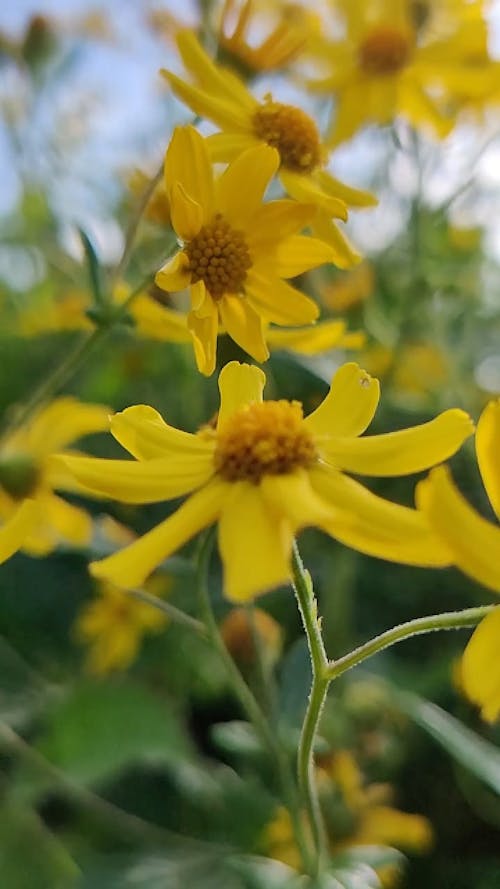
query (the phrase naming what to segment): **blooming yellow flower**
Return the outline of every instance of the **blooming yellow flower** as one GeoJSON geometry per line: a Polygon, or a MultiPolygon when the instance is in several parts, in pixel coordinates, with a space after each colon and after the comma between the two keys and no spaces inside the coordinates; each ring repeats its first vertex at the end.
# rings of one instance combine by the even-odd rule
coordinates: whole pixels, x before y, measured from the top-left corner
{"type": "Polygon", "coordinates": [[[305,14],[299,28],[298,22],[292,22],[291,26],[284,16],[259,45],[255,46],[249,42],[249,31],[258,17],[254,0],[245,0],[238,4],[231,0],[225,0],[221,15],[217,38],[219,54],[230,63],[241,70],[242,74],[251,76],[257,73],[281,68],[297,56],[307,39],[303,27],[306,22],[305,14]]]}
{"type": "MultiPolygon", "coordinates": [[[[89,646],[86,662],[86,669],[92,674],[101,676],[117,670],[126,669],[137,657],[143,637],[150,633],[161,632],[169,622],[165,614],[151,605],[134,598],[124,590],[106,582],[99,584],[96,598],[82,609],[74,627],[76,639],[81,643],[89,646]]],[[[157,585],[149,585],[149,590],[152,594],[161,595],[167,591],[171,581],[166,585],[164,578],[153,578],[157,585]]]]}
{"type": "Polygon", "coordinates": [[[275,101],[270,95],[260,103],[233,73],[215,64],[205,52],[192,32],[183,30],[178,36],[177,42],[184,64],[194,81],[194,86],[168,71],[162,71],[175,93],[196,113],[214,122],[222,131],[207,138],[212,160],[228,162],[250,147],[263,144],[276,148],[279,154],[279,177],[286,192],[297,200],[307,202],[316,206],[316,216],[311,221],[314,234],[329,243],[335,252],[334,261],[341,268],[350,267],[361,259],[345,236],[332,221],[332,217],[347,220],[347,205],[355,207],[373,206],[377,201],[370,193],[349,187],[332,176],[325,168],[327,152],[321,141],[315,121],[300,108],[275,101]]]}
{"type": "Polygon", "coordinates": [[[414,565],[443,565],[449,563],[448,549],[435,538],[421,512],[384,501],[342,472],[389,477],[417,472],[453,454],[472,430],[471,420],[462,410],[448,410],[424,425],[389,434],[358,438],[372,420],[379,398],[378,382],[352,362],[342,366],[334,376],[329,393],[319,407],[304,420],[299,402],[261,400],[266,377],[259,368],[232,362],[224,367],[219,377],[221,404],[216,426],[191,435],[168,426],[154,409],[146,406],[131,407],[111,418],[111,432],[138,462],[66,457],[62,462],[82,485],[97,493],[130,503],[156,502],[192,493],[185,503],[172,515],[127,548],[91,565],[92,574],[121,586],[139,586],[160,563],[201,530],[219,520],[219,546],[224,566],[224,593],[234,601],[245,601],[289,580],[291,547],[297,530],[315,524],[344,543],[372,555],[414,565]]]}
{"type": "Polygon", "coordinates": [[[334,146],[350,138],[361,128],[369,123],[388,124],[400,113],[416,127],[429,126],[442,138],[450,131],[453,121],[445,116],[433,100],[428,89],[430,79],[435,73],[433,56],[427,61],[427,47],[420,45],[412,9],[406,0],[387,0],[383,3],[369,1],[362,3],[342,3],[346,33],[342,40],[324,40],[323,46],[317,48],[317,59],[328,73],[309,84],[316,91],[334,96],[338,104],[327,144],[334,146]]]}
{"type": "MultiPolygon", "coordinates": [[[[456,488],[446,467],[437,467],[417,488],[418,504],[449,549],[455,564],[465,573],[495,592],[500,593],[500,527],[480,515],[467,502],[456,488]]],[[[500,608],[488,615],[476,629],[464,653],[461,677],[464,690],[471,700],[480,705],[485,719],[492,721],[500,715],[500,661],[498,657],[498,647],[500,636],[500,608]]],[[[483,483],[496,516],[500,520],[500,399],[488,403],[478,422],[476,436],[476,454],[483,483]]]]}
{"type": "Polygon", "coordinates": [[[109,410],[104,406],[83,404],[71,397],[61,397],[42,408],[23,426],[6,437],[0,445],[0,520],[4,523],[0,531],[0,562],[20,548],[33,555],[45,555],[63,541],[82,547],[89,542],[93,524],[85,511],[65,501],[54,493],[54,487],[75,491],[75,485],[52,459],[53,454],[85,435],[109,429],[109,410]]]}
{"type": "Polygon", "coordinates": [[[310,219],[311,207],[285,199],[262,205],[262,197],[278,166],[279,158],[275,150],[264,145],[249,148],[230,164],[220,178],[215,181],[206,142],[193,127],[177,127],[166,154],[165,175],[171,209],[173,226],[185,246],[156,274],[156,284],[168,292],[190,288],[191,306],[188,321],[199,370],[209,376],[215,368],[217,335],[220,323],[235,341],[258,361],[265,361],[269,355],[264,336],[264,322],[289,325],[308,324],[317,318],[318,308],[312,300],[283,280],[333,260],[333,250],[323,241],[297,234],[310,219]]]}

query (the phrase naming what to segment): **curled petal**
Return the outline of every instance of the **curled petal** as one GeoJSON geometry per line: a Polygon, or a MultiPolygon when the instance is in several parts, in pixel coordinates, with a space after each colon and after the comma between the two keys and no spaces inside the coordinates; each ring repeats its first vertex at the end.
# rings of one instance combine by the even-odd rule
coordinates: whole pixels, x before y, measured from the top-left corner
{"type": "Polygon", "coordinates": [[[234,413],[246,405],[254,403],[261,403],[263,399],[263,391],[266,381],[265,374],[258,367],[233,361],[223,367],[219,375],[220,407],[218,418],[218,429],[222,426],[234,413]]]}
{"type": "Polygon", "coordinates": [[[269,352],[265,342],[263,321],[260,315],[255,311],[247,300],[237,296],[225,296],[219,303],[219,312],[222,323],[227,332],[235,342],[257,361],[264,362],[269,358],[269,352]]]}
{"type": "Polygon", "coordinates": [[[219,322],[217,306],[208,294],[203,305],[204,313],[200,316],[197,311],[191,311],[188,315],[188,327],[191,334],[198,370],[206,376],[210,376],[215,369],[217,340],[219,322]]]}
{"type": "Polygon", "coordinates": [[[334,376],[328,394],[316,410],[305,419],[306,425],[315,436],[328,438],[338,436],[349,438],[359,436],[367,427],[373,418],[379,401],[380,391],[378,380],[372,377],[355,363],[349,362],[340,367],[334,376]]]}
{"type": "Polygon", "coordinates": [[[500,659],[498,655],[500,632],[500,608],[496,608],[484,618],[475,630],[465,650],[461,664],[461,678],[464,691],[470,700],[481,707],[481,714],[486,721],[493,722],[500,716],[500,659]]]}
{"type": "Polygon", "coordinates": [[[201,206],[194,200],[189,195],[185,190],[181,182],[174,182],[170,190],[170,208],[172,224],[175,232],[183,239],[188,241],[197,235],[203,224],[203,211],[201,206]]]}
{"type": "Polygon", "coordinates": [[[213,176],[209,153],[202,136],[192,126],[182,126],[175,129],[165,157],[165,182],[170,202],[175,201],[179,202],[182,192],[194,203],[201,208],[201,218],[203,222],[207,222],[213,212],[213,176]],[[181,193],[177,187],[179,184],[182,189],[181,193]]]}
{"type": "Polygon", "coordinates": [[[111,421],[111,431],[117,441],[131,454],[138,460],[154,460],[168,457],[178,459],[188,455],[194,458],[198,455],[203,457],[211,450],[210,445],[201,437],[177,429],[167,424],[154,408],[144,405],[136,405],[128,408],[112,416],[111,421]]]}
{"type": "Polygon", "coordinates": [[[498,518],[500,519],[500,399],[489,403],[483,411],[477,425],[476,440],[476,452],[481,475],[492,506],[498,518]]]}
{"type": "Polygon", "coordinates": [[[183,290],[189,285],[192,276],[188,270],[188,258],[184,252],[179,251],[176,255],[165,264],[157,273],[155,277],[155,282],[159,288],[167,292],[175,292],[183,290]]]}

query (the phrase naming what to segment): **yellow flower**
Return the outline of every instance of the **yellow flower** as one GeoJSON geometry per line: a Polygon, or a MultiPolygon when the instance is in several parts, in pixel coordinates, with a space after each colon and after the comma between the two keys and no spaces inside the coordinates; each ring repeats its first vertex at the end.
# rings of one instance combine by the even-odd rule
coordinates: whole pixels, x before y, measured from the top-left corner
{"type": "Polygon", "coordinates": [[[85,435],[109,429],[109,410],[103,406],[82,404],[72,397],[61,397],[42,408],[23,426],[4,439],[0,446],[0,519],[4,524],[0,531],[0,561],[3,561],[20,548],[33,555],[44,555],[52,550],[60,543],[64,542],[83,547],[89,542],[93,525],[85,511],[65,501],[54,493],[54,487],[75,491],[75,484],[53,459],[53,454],[85,435]]]}
{"type": "Polygon", "coordinates": [[[318,309],[315,302],[284,281],[333,259],[333,250],[323,241],[297,234],[310,219],[311,207],[283,199],[262,205],[262,197],[278,166],[278,153],[268,146],[258,145],[247,150],[231,163],[219,179],[215,180],[205,140],[191,127],[179,127],[175,131],[166,155],[165,175],[172,215],[172,224],[185,246],[156,274],[156,285],[169,292],[190,288],[191,306],[188,321],[199,370],[209,376],[215,368],[217,334],[220,322],[236,343],[258,361],[265,361],[269,356],[264,335],[264,322],[289,325],[307,324],[317,319],[318,309]]]}
{"type": "Polygon", "coordinates": [[[366,553],[404,563],[427,566],[449,564],[449,550],[434,537],[422,513],[383,500],[343,473],[343,469],[360,475],[395,476],[417,472],[453,454],[472,430],[471,420],[462,410],[448,410],[428,423],[404,431],[359,438],[373,418],[379,398],[379,384],[352,362],[342,366],[334,376],[329,393],[319,407],[304,420],[299,402],[261,400],[266,377],[259,368],[233,362],[225,366],[219,377],[221,404],[216,427],[191,434],[169,427],[154,409],[143,405],[129,408],[111,418],[111,430],[116,439],[135,457],[137,461],[63,457],[64,464],[82,485],[97,493],[130,503],[149,503],[192,494],[176,512],[127,548],[91,565],[93,574],[121,586],[139,586],[160,563],[201,530],[219,521],[219,546],[224,567],[224,590],[232,601],[245,601],[289,580],[292,542],[297,531],[306,526],[317,526],[344,543],[366,553]]]}
{"type": "Polygon", "coordinates": [[[350,267],[361,259],[347,239],[332,221],[332,217],[347,220],[347,205],[355,207],[373,206],[377,202],[370,193],[349,187],[330,175],[325,168],[327,153],[321,142],[316,123],[302,109],[275,101],[270,95],[260,103],[233,73],[215,64],[205,52],[191,31],[181,31],[177,41],[184,64],[194,81],[192,85],[168,71],[162,71],[175,93],[196,113],[213,121],[223,131],[209,137],[207,141],[213,161],[230,161],[251,147],[264,144],[276,148],[279,154],[279,177],[286,192],[295,199],[309,203],[316,207],[316,215],[311,221],[313,233],[330,244],[335,253],[333,261],[341,268],[350,267]]]}
{"type": "MultiPolygon", "coordinates": [[[[86,669],[92,674],[101,676],[117,670],[125,669],[136,659],[144,635],[162,631],[169,622],[166,615],[151,605],[133,598],[123,590],[109,583],[100,583],[98,589],[98,593],[92,602],[84,607],[77,620],[74,627],[76,639],[81,643],[89,646],[86,662],[86,669]]],[[[158,583],[149,590],[156,595],[161,595],[168,591],[171,581],[166,585],[164,578],[154,578],[158,583]]]]}
{"type": "MultiPolygon", "coordinates": [[[[456,488],[446,467],[438,467],[418,487],[417,493],[419,506],[450,550],[454,562],[464,573],[500,594],[500,527],[480,515],[469,505],[456,488]]],[[[476,629],[465,652],[462,663],[462,682],[464,690],[470,699],[480,705],[485,719],[492,721],[500,715],[500,660],[497,655],[500,629],[499,610],[494,610],[476,629]]],[[[500,520],[500,399],[488,403],[478,422],[476,436],[476,454],[483,483],[496,516],[500,520]]]]}
{"type": "Polygon", "coordinates": [[[305,14],[299,24],[294,21],[291,26],[284,16],[263,41],[255,47],[249,42],[248,33],[257,18],[254,0],[243,0],[238,8],[233,0],[225,0],[221,15],[217,38],[219,53],[236,67],[241,68],[243,75],[253,75],[257,73],[281,68],[297,56],[304,45],[306,38],[303,27],[306,22],[305,14]]]}
{"type": "Polygon", "coordinates": [[[329,73],[309,84],[314,90],[336,96],[337,107],[328,144],[334,146],[350,138],[362,127],[369,123],[388,124],[400,113],[416,127],[429,126],[441,137],[447,136],[453,122],[442,113],[427,90],[430,78],[434,76],[434,58],[430,59],[427,68],[427,48],[419,43],[411,8],[405,0],[386,0],[386,3],[342,3],[346,32],[342,40],[333,41],[325,39],[322,47],[317,50],[318,60],[329,73]]]}
{"type": "Polygon", "coordinates": [[[322,301],[328,308],[342,312],[363,303],[373,294],[375,286],[375,276],[373,267],[370,263],[365,261],[355,268],[343,274],[332,282],[322,288],[322,301]]]}

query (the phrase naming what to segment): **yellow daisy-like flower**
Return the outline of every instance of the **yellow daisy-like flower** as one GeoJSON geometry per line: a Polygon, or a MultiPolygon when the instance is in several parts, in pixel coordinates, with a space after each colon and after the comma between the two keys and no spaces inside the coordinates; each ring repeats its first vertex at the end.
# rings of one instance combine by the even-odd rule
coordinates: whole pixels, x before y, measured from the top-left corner
{"type": "Polygon", "coordinates": [[[254,46],[249,41],[249,31],[257,16],[257,12],[254,0],[245,0],[237,6],[234,0],[225,0],[221,15],[217,38],[219,54],[240,69],[242,74],[252,76],[260,72],[275,70],[283,67],[299,54],[306,40],[303,27],[306,22],[305,14],[300,24],[293,22],[291,26],[283,17],[259,45],[254,46]]]}
{"type": "Polygon", "coordinates": [[[279,155],[279,178],[286,192],[295,199],[316,206],[316,215],[311,221],[314,234],[328,242],[334,251],[334,261],[340,268],[349,268],[361,259],[345,236],[332,221],[332,217],[347,220],[347,206],[366,207],[376,205],[376,200],[370,193],[347,186],[325,170],[327,151],[321,140],[315,121],[300,108],[274,101],[269,95],[264,102],[259,102],[235,75],[212,61],[191,31],[183,31],[178,35],[177,42],[185,66],[195,83],[191,84],[167,71],[161,70],[177,96],[181,99],[197,114],[214,122],[222,131],[207,138],[212,160],[229,162],[249,148],[264,144],[275,148],[279,155]]]}
{"type": "Polygon", "coordinates": [[[85,511],[65,501],[54,493],[54,487],[75,491],[75,484],[52,458],[55,453],[85,435],[109,429],[109,409],[103,406],[82,404],[72,397],[61,397],[38,411],[26,424],[3,440],[0,449],[0,520],[4,523],[0,530],[0,561],[4,561],[20,548],[32,555],[45,555],[62,542],[84,547],[89,541],[93,530],[91,520],[85,511]]]}
{"type": "Polygon", "coordinates": [[[446,136],[454,122],[442,114],[427,89],[429,77],[434,75],[433,57],[427,69],[427,47],[419,45],[413,14],[407,0],[388,0],[384,3],[356,3],[342,4],[346,33],[342,40],[332,41],[325,39],[322,47],[317,49],[317,59],[329,73],[309,84],[315,91],[336,96],[337,108],[328,142],[331,147],[351,138],[358,130],[369,123],[388,124],[400,113],[415,127],[428,126],[440,137],[446,136]]]}
{"type": "Polygon", "coordinates": [[[333,259],[333,250],[323,241],[297,234],[310,220],[311,207],[293,201],[283,200],[262,204],[262,198],[279,164],[278,152],[264,145],[258,145],[240,154],[217,180],[214,176],[206,142],[193,127],[180,127],[175,130],[165,158],[165,175],[172,216],[172,225],[185,246],[156,274],[156,284],[168,292],[190,288],[191,304],[188,322],[199,370],[208,376],[215,368],[217,335],[220,323],[235,341],[258,361],[265,361],[269,356],[264,334],[264,323],[271,322],[282,325],[301,325],[317,320],[318,309],[314,301],[284,281],[333,259]]]}
{"type": "Polygon", "coordinates": [[[202,529],[219,521],[219,546],[224,566],[224,590],[232,601],[245,601],[289,580],[292,542],[296,533],[305,526],[316,525],[344,543],[366,553],[399,562],[425,566],[449,564],[449,550],[435,537],[422,513],[382,500],[342,471],[364,475],[394,476],[417,472],[451,455],[472,432],[472,421],[462,410],[449,410],[422,426],[389,434],[358,438],[372,420],[379,398],[378,382],[352,362],[341,367],[334,377],[327,397],[306,419],[299,402],[261,400],[266,377],[259,368],[233,362],[225,366],[219,377],[221,402],[216,429],[205,427],[194,435],[169,427],[152,407],[134,406],[112,417],[111,430],[116,439],[136,458],[136,462],[72,457],[63,458],[64,464],[80,483],[92,491],[129,503],[149,503],[191,494],[187,501],[172,515],[127,548],[91,565],[92,574],[122,586],[139,586],[158,565],[202,529]]]}
{"type": "MultiPolygon", "coordinates": [[[[135,599],[123,590],[106,582],[99,584],[98,595],[81,612],[74,626],[76,639],[81,643],[89,646],[86,662],[86,670],[95,675],[102,676],[114,671],[126,669],[137,657],[144,635],[159,632],[165,628],[168,623],[168,616],[149,604],[135,599]]],[[[156,583],[149,584],[148,589],[152,594],[161,595],[168,591],[171,581],[165,584],[165,579],[159,577],[153,579],[156,583]]]]}
{"type": "MultiPolygon", "coordinates": [[[[437,467],[418,487],[417,493],[419,506],[451,552],[454,563],[465,573],[495,592],[500,593],[500,526],[482,517],[467,502],[456,488],[446,467],[437,467]]],[[[481,622],[472,636],[463,657],[461,678],[464,690],[470,699],[480,705],[484,718],[492,721],[500,716],[500,661],[498,654],[500,635],[500,609],[496,609],[481,622]]],[[[476,454],[483,483],[496,516],[500,520],[500,399],[488,403],[479,420],[476,435],[476,454]]]]}

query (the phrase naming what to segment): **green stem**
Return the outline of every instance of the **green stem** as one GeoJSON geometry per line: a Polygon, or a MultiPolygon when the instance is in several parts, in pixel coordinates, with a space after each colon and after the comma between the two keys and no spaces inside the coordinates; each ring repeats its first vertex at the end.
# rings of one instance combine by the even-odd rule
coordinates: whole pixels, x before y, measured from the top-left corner
{"type": "Polygon", "coordinates": [[[209,564],[213,545],[213,534],[210,530],[203,539],[198,557],[197,583],[200,607],[209,638],[225,666],[234,691],[241,704],[248,715],[255,729],[276,764],[281,785],[297,843],[305,869],[310,875],[315,871],[315,856],[304,833],[295,785],[290,770],[287,756],[254,695],[247,685],[227,649],[219,631],[210,600],[207,581],[209,564]]]}
{"type": "Polygon", "coordinates": [[[305,571],[297,546],[294,542],[292,561],[293,584],[307,639],[311,659],[312,673],[312,684],[299,743],[298,756],[298,771],[299,785],[307,810],[312,834],[316,850],[315,877],[320,873],[327,853],[327,840],[316,785],[314,763],[314,742],[330,681],[327,672],[329,664],[322,637],[320,620],[317,611],[317,603],[315,598],[309,573],[305,571]]]}
{"type": "Polygon", "coordinates": [[[157,610],[161,611],[174,622],[187,627],[193,630],[201,636],[207,636],[207,631],[204,624],[172,604],[151,594],[144,590],[136,588],[124,588],[124,592],[132,598],[149,605],[157,610]]]}
{"type": "Polygon", "coordinates": [[[330,681],[337,678],[345,672],[381,651],[391,646],[414,636],[435,631],[457,629],[476,626],[479,622],[497,606],[491,605],[467,609],[456,612],[450,612],[419,618],[406,622],[391,629],[370,640],[346,655],[328,664],[326,674],[330,681]]]}

